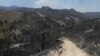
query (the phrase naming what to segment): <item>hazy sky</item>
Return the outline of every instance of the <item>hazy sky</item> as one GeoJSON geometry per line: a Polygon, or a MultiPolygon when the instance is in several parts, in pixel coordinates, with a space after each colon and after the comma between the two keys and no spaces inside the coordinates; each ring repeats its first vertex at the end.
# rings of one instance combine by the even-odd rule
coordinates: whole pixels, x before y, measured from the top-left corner
{"type": "Polygon", "coordinates": [[[73,8],[77,10],[78,11],[84,12],[88,12],[92,11],[93,12],[100,12],[100,0],[0,0],[0,6],[11,6],[14,5],[19,6],[23,7],[21,6],[28,7],[37,7],[46,6],[50,6],[52,8],[64,9],[68,9],[73,8]]]}

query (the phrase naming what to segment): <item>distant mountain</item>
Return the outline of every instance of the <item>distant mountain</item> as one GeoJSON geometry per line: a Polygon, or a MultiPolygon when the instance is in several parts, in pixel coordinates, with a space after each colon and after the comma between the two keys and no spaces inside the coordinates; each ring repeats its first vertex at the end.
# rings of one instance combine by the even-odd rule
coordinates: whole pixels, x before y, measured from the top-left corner
{"type": "Polygon", "coordinates": [[[0,11],[11,11],[24,12],[28,12],[34,10],[31,8],[21,7],[15,6],[5,7],[7,6],[0,6],[0,11]]]}
{"type": "Polygon", "coordinates": [[[30,8],[24,7],[12,6],[8,7],[2,6],[0,6],[0,11],[11,11],[24,12],[29,12],[33,11],[38,12],[42,14],[51,16],[52,17],[61,18],[65,18],[67,16],[72,16],[84,19],[87,18],[100,18],[100,12],[90,12],[82,13],[77,11],[73,9],[53,9],[47,6],[43,6],[42,8],[30,8]]]}
{"type": "Polygon", "coordinates": [[[7,11],[11,11],[24,12],[28,12],[33,11],[38,12],[45,15],[56,18],[60,18],[58,19],[63,18],[64,18],[68,16],[69,17],[70,16],[71,18],[71,16],[79,18],[84,18],[84,20],[86,16],[84,14],[73,9],[68,9],[70,10],[66,9],[53,9],[47,6],[43,6],[42,8],[32,8],[20,7],[16,6],[6,7],[0,6],[0,10],[3,11],[1,10],[5,11],[3,10],[7,11]]]}
{"type": "Polygon", "coordinates": [[[42,8],[33,9],[36,11],[45,15],[47,15],[57,18],[64,18],[62,17],[66,18],[64,17],[68,16],[81,17],[81,18],[86,16],[85,15],[73,9],[67,10],[69,9],[53,9],[47,6],[43,6],[42,8]]]}
{"type": "Polygon", "coordinates": [[[70,10],[66,9],[53,9],[47,6],[43,6],[42,8],[34,8],[33,11],[40,13],[40,14],[48,16],[53,18],[57,20],[61,20],[61,21],[65,22],[69,20],[73,21],[78,23],[79,22],[86,20],[87,17],[82,13],[77,11],[73,9],[68,9],[70,10]]]}
{"type": "Polygon", "coordinates": [[[64,22],[68,21],[69,20],[74,21],[75,22],[79,22],[83,21],[87,19],[87,16],[84,14],[73,9],[53,9],[47,6],[43,6],[42,8],[32,8],[20,7],[16,6],[6,7],[1,6],[0,9],[0,11],[5,11],[3,10],[7,11],[20,12],[33,12],[31,11],[37,12],[37,13],[42,15],[51,17],[55,19],[60,20],[64,22]],[[71,19],[69,19],[69,18],[70,18],[71,19]]]}
{"type": "Polygon", "coordinates": [[[84,13],[87,14],[85,15],[91,18],[100,18],[100,12],[88,12],[84,13]]]}

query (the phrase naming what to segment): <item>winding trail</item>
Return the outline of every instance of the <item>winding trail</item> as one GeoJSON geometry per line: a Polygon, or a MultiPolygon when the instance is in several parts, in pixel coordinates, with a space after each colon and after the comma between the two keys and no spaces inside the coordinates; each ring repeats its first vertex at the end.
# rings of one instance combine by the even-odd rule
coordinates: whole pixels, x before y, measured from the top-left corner
{"type": "MultiPolygon", "coordinates": [[[[90,56],[88,54],[83,51],[83,50],[76,46],[77,45],[68,39],[64,38],[63,38],[59,40],[63,41],[63,42],[60,46],[62,47],[60,48],[49,51],[47,55],[41,55],[41,54],[38,56],[90,56]]],[[[43,52],[45,52],[44,50],[43,52]]]]}

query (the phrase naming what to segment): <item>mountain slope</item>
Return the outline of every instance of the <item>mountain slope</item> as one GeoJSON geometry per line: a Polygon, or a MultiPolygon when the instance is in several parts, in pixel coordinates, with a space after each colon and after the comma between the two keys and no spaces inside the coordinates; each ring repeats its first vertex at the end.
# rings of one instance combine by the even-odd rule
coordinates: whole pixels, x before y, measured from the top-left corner
{"type": "Polygon", "coordinates": [[[0,10],[0,45],[0,56],[30,56],[34,54],[38,53],[44,50],[53,48],[58,47],[61,43],[61,41],[57,41],[57,39],[61,38],[63,36],[68,36],[71,41],[75,42],[76,45],[82,49],[86,50],[84,51],[94,56],[100,56],[99,54],[100,52],[99,48],[100,40],[99,42],[100,38],[100,20],[99,18],[97,19],[88,20],[83,14],[72,9],[71,10],[63,9],[62,10],[49,8],[49,7],[38,8],[34,8],[30,10],[30,8],[23,8],[22,10],[22,7],[15,7],[15,6],[12,8],[17,8],[17,9],[9,10],[6,7],[6,10],[0,10]]]}

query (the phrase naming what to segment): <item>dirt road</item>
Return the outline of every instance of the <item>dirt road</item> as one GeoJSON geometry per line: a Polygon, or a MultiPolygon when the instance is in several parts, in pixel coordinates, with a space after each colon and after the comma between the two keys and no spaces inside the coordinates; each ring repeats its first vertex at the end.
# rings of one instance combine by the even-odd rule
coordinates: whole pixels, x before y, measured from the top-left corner
{"type": "Polygon", "coordinates": [[[63,43],[61,45],[62,48],[58,50],[54,50],[50,51],[51,52],[47,55],[49,56],[88,56],[85,52],[75,45],[76,44],[71,41],[67,39],[63,38],[59,40],[63,41],[63,43]]]}

